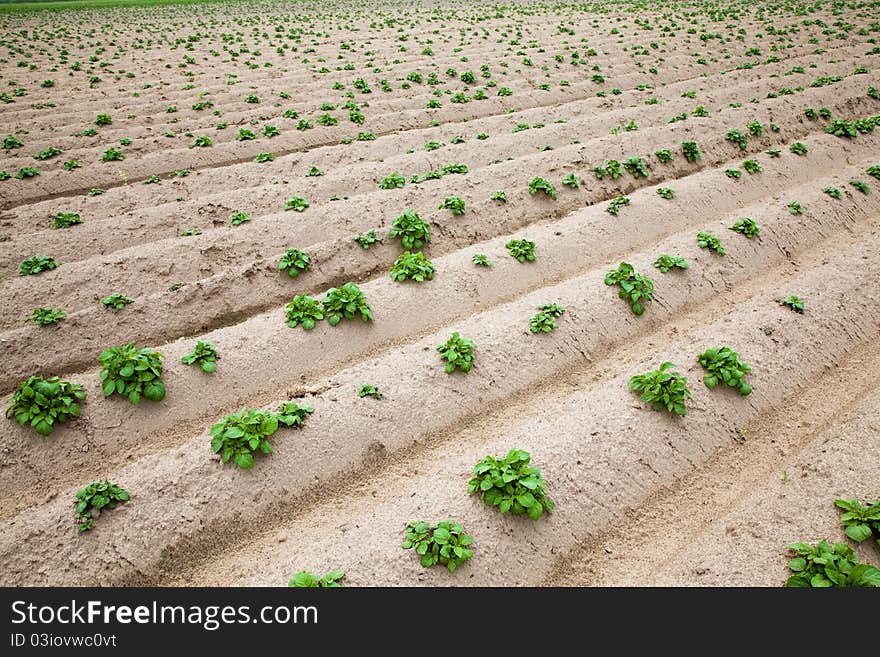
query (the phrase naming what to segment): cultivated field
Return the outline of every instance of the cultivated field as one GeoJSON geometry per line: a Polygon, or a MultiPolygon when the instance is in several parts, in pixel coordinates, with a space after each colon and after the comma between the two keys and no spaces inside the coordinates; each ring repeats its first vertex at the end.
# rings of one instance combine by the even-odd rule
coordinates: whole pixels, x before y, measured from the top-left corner
{"type": "Polygon", "coordinates": [[[10,416],[0,426],[0,585],[284,585],[298,572],[344,571],[343,585],[785,585],[794,543],[839,542],[837,570],[805,560],[800,584],[880,584],[879,564],[880,504],[844,515],[834,500],[876,501],[880,476],[880,285],[880,46],[876,7],[861,3],[719,2],[488,5],[471,2],[289,2],[271,1],[0,12],[0,297],[0,394],[10,416]],[[515,462],[468,494],[475,463],[524,449],[541,475],[515,462]],[[468,539],[433,525],[448,518],[461,525],[468,539]],[[85,488],[106,479],[125,490],[85,488]]]}

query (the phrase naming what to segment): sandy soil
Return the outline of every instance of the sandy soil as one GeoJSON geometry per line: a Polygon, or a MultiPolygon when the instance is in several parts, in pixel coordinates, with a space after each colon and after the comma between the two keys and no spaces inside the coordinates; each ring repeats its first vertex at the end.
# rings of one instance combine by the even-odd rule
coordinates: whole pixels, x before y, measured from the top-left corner
{"type": "MultiPolygon", "coordinates": [[[[207,32],[192,7],[110,10],[101,31],[51,35],[72,20],[70,11],[0,16],[0,90],[26,89],[0,106],[0,135],[16,135],[25,145],[0,151],[0,171],[36,165],[40,176],[0,181],[0,391],[5,409],[18,383],[33,373],[59,374],[86,387],[84,413],[45,439],[9,420],[0,425],[0,583],[8,585],[279,585],[299,570],[343,569],[350,585],[780,585],[786,578],[787,542],[841,537],[834,497],[878,498],[880,414],[871,376],[879,363],[880,293],[867,282],[880,275],[880,184],[865,171],[880,160],[880,131],[837,138],[803,110],[822,107],[846,121],[874,116],[880,103],[865,92],[880,83],[868,15],[850,10],[774,17],[774,36],[755,5],[736,19],[700,17],[707,33],[724,33],[729,42],[662,28],[669,12],[645,11],[655,29],[640,29],[622,8],[595,14],[564,8],[535,16],[513,8],[479,22],[485,8],[469,6],[443,24],[383,5],[409,27],[371,23],[370,11],[302,7],[315,20],[292,29],[284,5],[268,3],[251,17],[261,30],[240,27],[242,5],[212,4],[202,9],[216,22],[207,32]],[[547,481],[558,510],[539,522],[502,516],[465,492],[474,462],[514,447],[528,449],[547,481]],[[304,428],[275,434],[275,452],[248,471],[222,464],[210,453],[208,427],[241,407],[274,407],[290,398],[316,407],[304,428]],[[161,351],[168,394],[159,405],[102,398],[97,355],[129,340],[161,351]],[[475,557],[455,574],[425,569],[399,545],[407,521],[457,518],[475,538],[475,557]],[[376,318],[306,331],[285,326],[284,306],[296,294],[316,295],[350,280],[360,284],[376,318]],[[387,274],[401,247],[386,236],[394,217],[411,207],[431,224],[432,282],[396,284],[387,274]],[[694,397],[686,419],[652,412],[627,389],[628,379],[669,359],[688,377],[694,397]],[[751,396],[704,388],[696,354],[721,343],[734,347],[753,368],[751,396]],[[71,504],[76,489],[105,476],[125,487],[133,498],[77,536],[71,504]],[[655,280],[656,298],[638,318],[602,279],[623,259],[655,280]],[[445,375],[435,347],[455,330],[477,342],[477,364],[470,374],[445,375]],[[179,360],[198,340],[211,340],[221,356],[210,377],[179,360]],[[550,335],[532,335],[528,317],[550,300],[568,309],[550,335]],[[594,166],[643,157],[649,176],[595,179],[594,166]],[[276,269],[279,257],[291,245],[310,252],[314,266],[293,280],[276,269]],[[382,191],[378,182],[394,171],[408,179],[456,163],[469,170],[382,191]],[[38,305],[65,309],[69,315],[55,328],[21,323],[38,305]],[[521,265],[508,255],[504,244],[520,237],[536,241],[537,261],[521,265]],[[35,276],[18,276],[19,263],[35,254],[54,256],[61,266],[35,276]],[[691,268],[662,275],[651,263],[662,252],[685,256],[691,268]],[[696,246],[699,230],[718,234],[728,251],[724,258],[696,246]],[[742,216],[756,219],[762,236],[752,240],[727,229],[742,216]],[[98,301],[115,291],[136,299],[121,312],[107,311],[98,301]],[[533,176],[552,181],[557,200],[528,193],[533,176]],[[764,127],[741,147],[725,136],[754,122],[764,127]],[[78,212],[84,223],[60,230],[50,228],[58,212],[78,212]],[[387,238],[365,251],[352,238],[374,227],[387,238]],[[801,316],[775,302],[794,293],[807,300],[801,316]],[[453,194],[467,203],[461,217],[437,206],[453,194]],[[383,399],[358,398],[357,388],[366,381],[379,386],[383,399]],[[282,209],[295,193],[311,202],[302,214],[282,209]],[[702,158],[687,163],[679,144],[697,141],[702,158]],[[760,173],[729,177],[748,158],[760,163],[760,173]],[[622,193],[631,200],[615,218],[605,208],[622,193]],[[453,94],[478,90],[488,98],[453,104],[453,94]],[[125,160],[100,162],[111,145],[123,149],[125,160]],[[231,227],[233,210],[249,211],[251,221],[231,227]],[[349,100],[365,115],[363,125],[349,121],[349,100]],[[488,254],[492,268],[474,267],[473,253],[488,254]],[[104,112],[114,121],[80,136],[104,112]],[[51,146],[64,152],[45,161],[32,157],[51,146]],[[195,39],[176,45],[164,26],[195,39]],[[855,27],[847,32],[824,28],[841,19],[855,27]],[[568,172],[579,176],[579,189],[561,185],[568,172]],[[237,141],[239,129],[252,129],[257,139],[237,141]],[[474,84],[446,73],[474,71],[474,84]],[[211,147],[192,147],[199,135],[211,136],[211,147]],[[325,113],[338,118],[337,126],[315,123],[325,113]],[[854,179],[869,184],[867,196],[848,184],[854,179]],[[654,155],[661,148],[675,153],[669,164],[654,155]],[[795,141],[808,147],[803,157],[789,151],[795,141]],[[354,88],[359,77],[373,89],[368,95],[354,88]]],[[[878,552],[862,545],[860,557],[876,565],[878,552]]]]}

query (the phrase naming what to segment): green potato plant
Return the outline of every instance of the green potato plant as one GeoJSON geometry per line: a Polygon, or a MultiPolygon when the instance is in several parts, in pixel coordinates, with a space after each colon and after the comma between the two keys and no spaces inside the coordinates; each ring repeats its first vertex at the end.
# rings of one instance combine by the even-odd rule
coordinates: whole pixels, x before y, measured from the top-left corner
{"type": "Polygon", "coordinates": [[[139,405],[142,396],[154,402],[162,401],[166,392],[162,377],[161,353],[152,351],[148,348],[136,348],[132,342],[122,346],[111,347],[105,350],[99,355],[100,373],[103,394],[106,398],[116,393],[135,405],[139,405]]]}
{"type": "Polygon", "coordinates": [[[359,314],[364,322],[373,321],[373,315],[364,294],[358,286],[351,281],[338,288],[331,288],[327,292],[323,303],[328,323],[332,326],[337,326],[342,319],[352,319],[359,314]]]}
{"type": "Polygon", "coordinates": [[[546,483],[542,477],[538,468],[530,466],[531,455],[523,450],[511,449],[505,457],[499,458],[489,455],[476,464],[473,471],[475,476],[468,482],[468,494],[478,493],[485,503],[491,506],[497,506],[502,514],[510,512],[516,515],[528,514],[533,520],[539,520],[544,512],[552,513],[554,506],[552,501],[546,494],[546,483]]]}
{"type": "Polygon", "coordinates": [[[458,332],[454,332],[450,338],[444,343],[437,346],[437,350],[440,354],[442,360],[446,361],[445,370],[446,374],[452,374],[457,368],[466,374],[471,370],[476,356],[474,352],[476,348],[476,344],[470,340],[461,336],[458,332]]]}
{"type": "Polygon", "coordinates": [[[619,298],[626,300],[630,304],[633,314],[642,315],[645,309],[645,305],[653,300],[653,281],[647,277],[637,273],[631,264],[622,261],[617,269],[607,272],[604,281],[607,286],[619,286],[619,298]]]}
{"type": "Polygon", "coordinates": [[[117,505],[127,502],[130,498],[129,492],[106,479],[102,482],[96,481],[77,492],[74,503],[79,533],[92,529],[95,518],[94,513],[115,509],[117,505]]]}
{"type": "Polygon", "coordinates": [[[665,362],[660,365],[659,369],[631,377],[629,384],[630,390],[641,394],[642,401],[651,403],[653,410],[658,411],[665,409],[669,412],[673,412],[681,416],[687,416],[686,400],[692,398],[691,392],[687,387],[687,380],[684,376],[670,370],[675,366],[670,362],[665,362]]]}
{"type": "Polygon", "coordinates": [[[420,558],[421,565],[428,568],[438,564],[446,566],[450,574],[474,555],[470,547],[473,543],[472,537],[465,533],[462,525],[452,520],[440,521],[434,526],[422,521],[409,522],[406,529],[405,541],[401,544],[403,549],[413,549],[420,558]]]}
{"type": "Polygon", "coordinates": [[[212,373],[216,371],[216,361],[219,357],[214,346],[211,342],[203,341],[197,341],[193,351],[182,356],[181,360],[184,364],[191,365],[197,363],[205,373],[212,373]]]}
{"type": "Polygon", "coordinates": [[[40,375],[33,375],[20,384],[12,396],[10,405],[6,410],[6,417],[14,419],[21,427],[28,423],[39,435],[46,436],[51,434],[57,424],[66,423],[69,419],[80,415],[80,403],[84,401],[85,395],[82,385],[65,381],[56,376],[45,378],[40,375]]]}
{"type": "Polygon", "coordinates": [[[704,379],[704,383],[709,389],[713,389],[720,383],[736,389],[744,396],[748,395],[752,392],[752,388],[745,380],[745,375],[752,371],[751,367],[740,358],[738,353],[726,346],[710,348],[698,356],[698,362],[708,371],[704,379]]]}

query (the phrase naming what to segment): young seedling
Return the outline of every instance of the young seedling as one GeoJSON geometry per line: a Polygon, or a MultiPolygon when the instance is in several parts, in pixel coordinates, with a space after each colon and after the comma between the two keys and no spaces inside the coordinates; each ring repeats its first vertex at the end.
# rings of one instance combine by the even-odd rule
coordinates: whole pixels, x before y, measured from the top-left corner
{"type": "Polygon", "coordinates": [[[375,399],[382,399],[382,395],[379,391],[377,387],[371,384],[365,384],[367,383],[361,385],[359,389],[358,394],[360,398],[371,397],[375,399]]]}
{"type": "Polygon", "coordinates": [[[301,271],[309,271],[311,263],[310,253],[291,247],[286,250],[279,260],[278,269],[281,271],[287,271],[290,278],[296,278],[301,271]]]}
{"type": "Polygon", "coordinates": [[[375,229],[371,229],[364,234],[358,234],[353,240],[357,242],[366,250],[369,250],[371,245],[383,241],[376,233],[375,229]]]}
{"type": "Polygon", "coordinates": [[[104,307],[108,309],[121,310],[127,305],[134,302],[134,299],[123,294],[119,293],[114,293],[100,300],[104,307]]]}
{"type": "Polygon", "coordinates": [[[201,369],[206,373],[213,373],[216,369],[216,361],[219,357],[212,343],[203,341],[197,341],[193,351],[182,356],[181,361],[185,364],[190,365],[198,363],[201,369]]]}
{"type": "Polygon", "coordinates": [[[500,190],[493,193],[490,198],[492,200],[498,201],[502,203],[507,203],[506,193],[500,190]]]}
{"type": "Polygon", "coordinates": [[[469,547],[473,542],[472,537],[464,533],[463,526],[451,520],[447,520],[431,525],[423,521],[410,522],[407,526],[405,540],[402,544],[403,549],[413,549],[420,558],[421,565],[427,568],[438,564],[446,566],[451,574],[474,554],[469,547]]]}
{"type": "Polygon", "coordinates": [[[734,143],[738,145],[741,150],[746,150],[747,146],[747,135],[736,129],[734,129],[727,132],[725,139],[734,143]]]}
{"type": "Polygon", "coordinates": [[[445,370],[446,374],[452,374],[456,369],[460,369],[462,372],[467,373],[471,370],[475,356],[474,351],[476,344],[472,341],[466,338],[461,337],[458,332],[454,332],[450,338],[444,343],[437,346],[437,350],[440,354],[442,360],[446,361],[445,370]]]}
{"type": "Polygon", "coordinates": [[[540,192],[549,197],[553,200],[557,200],[557,192],[551,183],[542,177],[536,177],[529,181],[528,187],[530,195],[534,195],[540,192]]]}
{"type": "Polygon", "coordinates": [[[753,219],[745,217],[735,222],[729,229],[744,235],[748,238],[760,237],[760,228],[753,219]]]}
{"type": "Polygon", "coordinates": [[[492,506],[497,506],[502,514],[509,512],[517,515],[528,514],[534,521],[540,519],[544,512],[552,513],[554,505],[551,499],[546,496],[546,483],[543,479],[538,468],[530,467],[530,454],[524,450],[512,449],[504,458],[498,458],[488,455],[474,466],[474,477],[468,482],[468,494],[479,493],[484,502],[492,506]]]}
{"type": "Polygon", "coordinates": [[[447,209],[451,210],[453,215],[459,216],[465,214],[465,202],[459,196],[450,196],[445,198],[443,202],[440,204],[439,209],[447,209]]]}
{"type": "Polygon", "coordinates": [[[664,274],[675,268],[685,270],[690,267],[684,258],[663,253],[652,264],[664,274]]]}
{"type": "Polygon", "coordinates": [[[124,160],[124,155],[122,150],[114,147],[109,147],[111,148],[106,149],[102,155],[101,161],[104,162],[119,161],[124,160]]]}
{"type": "Polygon", "coordinates": [[[866,195],[870,193],[870,188],[865,182],[857,180],[852,180],[848,183],[862,193],[866,195]]]}
{"type": "Polygon", "coordinates": [[[530,329],[532,333],[539,333],[541,332],[548,333],[557,328],[557,324],[555,318],[561,317],[565,310],[564,306],[554,303],[547,303],[540,306],[540,312],[534,315],[530,321],[530,329]]]}
{"type": "Polygon", "coordinates": [[[761,172],[762,168],[759,163],[755,160],[749,160],[743,161],[742,166],[747,173],[751,175],[761,172]]]}
{"type": "Polygon", "coordinates": [[[317,177],[322,176],[325,174],[318,168],[314,166],[309,169],[309,171],[305,174],[307,178],[308,177],[317,177]]]}
{"type": "Polygon", "coordinates": [[[261,152],[256,155],[254,161],[256,163],[260,163],[271,162],[276,159],[276,154],[269,152],[261,152]]]}
{"type": "Polygon", "coordinates": [[[305,571],[300,572],[295,574],[293,578],[288,583],[288,587],[307,588],[334,588],[343,586],[339,582],[346,576],[342,570],[335,570],[329,572],[322,577],[317,576],[305,571]]]}
{"type": "Polygon", "coordinates": [[[413,280],[419,282],[432,279],[435,269],[432,263],[420,252],[411,253],[410,251],[406,251],[396,259],[392,267],[390,272],[392,280],[399,282],[403,282],[407,280],[413,280]]]}
{"type": "Polygon", "coordinates": [[[119,504],[127,502],[130,498],[129,492],[106,479],[102,482],[94,482],[77,492],[74,502],[76,514],[75,518],[80,532],[90,530],[97,516],[93,515],[96,511],[99,514],[105,510],[112,510],[119,504]]]}
{"type": "Polygon", "coordinates": [[[777,158],[781,156],[781,150],[779,149],[770,149],[765,152],[773,158],[777,158]]]}
{"type": "Polygon", "coordinates": [[[835,543],[833,547],[825,540],[821,540],[815,546],[804,542],[791,543],[787,547],[799,555],[789,561],[788,567],[794,573],[786,582],[786,587],[811,588],[846,587],[854,586],[863,587],[880,587],[880,570],[872,566],[859,563],[854,551],[848,546],[842,543],[835,543]]]}
{"type": "Polygon", "coordinates": [[[20,276],[34,275],[57,268],[60,264],[50,257],[35,255],[21,262],[19,272],[20,276]]]}
{"type": "Polygon", "coordinates": [[[666,149],[662,149],[654,152],[655,155],[661,163],[667,163],[672,162],[674,158],[673,154],[670,150],[666,149]]]}
{"type": "Polygon", "coordinates": [[[536,260],[535,249],[535,242],[524,239],[518,240],[510,240],[505,245],[511,256],[521,263],[532,262],[536,260]]]}
{"type": "Polygon", "coordinates": [[[638,157],[631,157],[624,161],[623,166],[633,177],[637,179],[642,177],[647,178],[649,174],[644,160],[638,157]]]}
{"type": "Polygon", "coordinates": [[[616,180],[622,176],[623,167],[619,161],[615,160],[608,160],[605,167],[595,167],[594,172],[597,179],[601,180],[608,175],[612,180],[616,180]]]}
{"type": "Polygon", "coordinates": [[[636,273],[632,265],[622,261],[617,269],[607,272],[604,280],[605,284],[611,286],[616,285],[620,287],[619,298],[626,300],[630,305],[633,313],[637,315],[643,315],[645,304],[651,302],[653,298],[653,281],[643,275],[636,273]]]}
{"type": "Polygon", "coordinates": [[[621,208],[631,203],[629,197],[621,195],[611,200],[606,208],[606,211],[614,216],[618,216],[621,208]]]}
{"type": "Polygon", "coordinates": [[[61,380],[58,376],[46,378],[40,375],[33,375],[20,384],[12,396],[10,405],[6,410],[5,417],[14,419],[21,427],[28,423],[39,435],[46,436],[51,434],[56,424],[66,423],[69,419],[80,415],[80,402],[84,401],[85,395],[82,385],[61,380]]]}
{"type": "Polygon", "coordinates": [[[805,310],[804,301],[799,297],[795,295],[791,295],[790,297],[778,299],[778,303],[779,303],[790,308],[794,311],[800,314],[803,314],[805,310]]]}
{"type": "Polygon", "coordinates": [[[726,169],[725,174],[729,177],[737,180],[741,178],[742,172],[737,169],[726,169]]]}
{"type": "Polygon", "coordinates": [[[580,186],[580,181],[575,173],[569,173],[562,179],[562,184],[571,188],[572,189],[578,189],[580,186]]]}
{"type": "Polygon", "coordinates": [[[213,425],[210,430],[212,452],[221,454],[222,463],[233,462],[244,470],[254,467],[254,454],[258,451],[264,454],[270,454],[274,451],[268,439],[278,430],[279,420],[276,414],[266,410],[261,411],[245,408],[234,414],[227,415],[222,421],[213,425]]]}
{"type": "Polygon", "coordinates": [[[293,210],[297,212],[302,212],[309,207],[309,202],[304,198],[300,196],[296,195],[287,200],[284,206],[284,210],[293,210]]]}
{"type": "Polygon", "coordinates": [[[870,176],[876,179],[880,180],[880,164],[876,164],[871,166],[866,169],[866,173],[870,176]]]}
{"type": "Polygon", "coordinates": [[[389,189],[401,188],[404,186],[406,181],[404,177],[396,172],[394,172],[381,180],[379,184],[380,189],[386,190],[389,189]]]}
{"type": "Polygon", "coordinates": [[[693,398],[687,386],[687,381],[684,376],[670,370],[675,366],[670,362],[665,362],[656,370],[633,376],[629,382],[629,387],[633,391],[641,394],[641,400],[652,404],[653,410],[658,411],[665,409],[669,412],[673,412],[681,416],[686,416],[687,410],[685,405],[686,399],[693,398]]]}
{"type": "Polygon", "coordinates": [[[250,214],[242,210],[237,210],[232,212],[230,216],[230,222],[233,226],[237,226],[249,221],[252,218],[250,214]]]}
{"type": "Polygon", "coordinates": [[[80,215],[81,214],[70,212],[59,212],[55,217],[51,226],[52,229],[63,229],[68,228],[74,225],[84,223],[80,215]]]}
{"type": "Polygon", "coordinates": [[[670,188],[664,187],[658,187],[657,192],[658,196],[667,200],[671,200],[674,196],[674,190],[670,188]]]}
{"type": "Polygon", "coordinates": [[[803,215],[803,208],[801,204],[797,201],[793,201],[787,206],[791,215],[803,215]]]}
{"type": "Polygon", "coordinates": [[[699,363],[709,372],[704,378],[704,383],[708,388],[713,389],[720,383],[736,389],[744,396],[752,393],[752,388],[745,380],[745,375],[752,371],[750,366],[739,358],[739,354],[728,347],[724,346],[719,348],[710,348],[698,356],[699,363]]]}
{"type": "Polygon", "coordinates": [[[41,327],[43,327],[56,324],[67,315],[66,311],[59,309],[53,309],[44,307],[40,307],[33,310],[32,315],[25,320],[25,322],[32,322],[41,327]]]}
{"type": "Polygon", "coordinates": [[[697,234],[698,247],[702,248],[706,248],[722,256],[726,255],[726,252],[723,246],[722,246],[718,237],[708,232],[702,231],[697,234]]]}
{"type": "Polygon", "coordinates": [[[808,151],[806,145],[800,142],[794,142],[790,147],[790,151],[795,154],[801,156],[805,155],[808,151]]]}
{"type": "Polygon", "coordinates": [[[867,500],[864,506],[856,499],[835,499],[835,505],[844,511],[840,518],[841,524],[844,528],[847,536],[854,541],[860,543],[873,535],[880,545],[880,500],[867,500]]]}
{"type": "Polygon", "coordinates": [[[840,189],[835,187],[825,187],[822,191],[831,197],[837,200],[842,200],[842,193],[840,189]]]}
{"type": "Polygon", "coordinates": [[[288,327],[295,328],[301,324],[305,330],[309,330],[313,329],[317,321],[324,319],[325,313],[323,303],[307,295],[298,295],[285,307],[287,323],[288,327]]]}
{"type": "Polygon", "coordinates": [[[479,253],[475,253],[472,258],[473,263],[478,266],[491,267],[492,263],[485,254],[479,253]]]}
{"type": "Polygon", "coordinates": [[[686,159],[689,163],[695,163],[700,159],[701,155],[698,145],[692,141],[681,142],[682,151],[686,159]]]}
{"type": "Polygon", "coordinates": [[[132,342],[126,345],[113,347],[102,352],[99,357],[99,362],[102,367],[100,375],[104,397],[108,397],[115,394],[125,397],[131,404],[138,405],[143,396],[154,402],[160,402],[165,396],[165,388],[162,378],[161,353],[152,351],[148,348],[136,348],[132,342]]]}
{"type": "Polygon", "coordinates": [[[332,326],[337,326],[342,319],[352,319],[359,314],[364,322],[372,321],[373,317],[365,296],[358,286],[351,281],[338,288],[329,289],[323,302],[328,322],[332,326]]]}

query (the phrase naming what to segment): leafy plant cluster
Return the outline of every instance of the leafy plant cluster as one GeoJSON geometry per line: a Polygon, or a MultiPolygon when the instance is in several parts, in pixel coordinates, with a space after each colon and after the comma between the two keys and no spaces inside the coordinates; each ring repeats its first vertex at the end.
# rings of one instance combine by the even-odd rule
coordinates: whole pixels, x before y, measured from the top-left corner
{"type": "Polygon", "coordinates": [[[530,329],[532,333],[549,333],[557,328],[556,319],[562,316],[565,311],[564,307],[555,303],[548,303],[542,305],[539,312],[532,316],[530,320],[530,329]]]}
{"type": "Polygon", "coordinates": [[[56,424],[66,423],[69,419],[80,415],[80,404],[85,398],[85,392],[82,385],[62,380],[56,376],[45,378],[41,375],[33,375],[20,384],[12,396],[10,405],[6,411],[6,417],[14,419],[21,427],[28,423],[39,435],[48,436],[53,432],[56,424]]]}
{"type": "Polygon", "coordinates": [[[198,364],[202,371],[206,373],[212,373],[216,371],[216,362],[218,355],[215,348],[211,342],[203,341],[197,341],[193,351],[181,357],[181,361],[186,365],[198,364]]]}
{"type": "Polygon", "coordinates": [[[631,390],[641,394],[641,401],[651,403],[653,410],[658,411],[665,409],[681,416],[686,416],[687,412],[685,401],[693,397],[687,386],[687,378],[671,370],[675,365],[670,362],[663,362],[657,370],[651,371],[631,377],[629,384],[631,390]]]}
{"type": "Polygon", "coordinates": [[[113,510],[117,505],[128,501],[130,497],[129,492],[106,479],[102,482],[94,482],[77,492],[74,503],[79,532],[90,530],[93,526],[96,511],[99,514],[105,510],[113,510]]]}
{"type": "Polygon", "coordinates": [[[745,380],[745,375],[752,371],[750,366],[741,360],[738,353],[726,346],[715,348],[710,348],[698,356],[698,362],[709,372],[704,378],[704,383],[708,388],[713,389],[720,383],[736,389],[744,396],[752,393],[752,388],[745,380]]]}
{"type": "Polygon", "coordinates": [[[637,273],[632,265],[622,261],[617,269],[607,272],[604,281],[607,286],[619,286],[619,297],[629,303],[634,314],[639,315],[644,314],[645,304],[653,301],[653,281],[645,276],[637,273]]]}
{"type": "Polygon", "coordinates": [[[308,295],[297,295],[286,307],[287,325],[294,328],[301,324],[305,330],[311,330],[317,322],[326,318],[331,326],[337,326],[342,319],[352,319],[358,315],[366,322],[371,321],[373,316],[365,296],[359,287],[354,282],[349,282],[338,288],[332,288],[328,290],[323,301],[315,299],[308,295]]]}
{"type": "Polygon", "coordinates": [[[405,549],[413,549],[420,558],[421,565],[428,568],[438,564],[446,566],[450,574],[474,555],[470,547],[473,542],[472,537],[464,532],[463,526],[452,520],[446,520],[433,525],[420,521],[411,522],[407,525],[405,539],[401,547],[405,549]]]}
{"type": "Polygon", "coordinates": [[[478,493],[485,503],[498,507],[501,513],[511,512],[515,515],[527,514],[534,520],[538,520],[544,512],[552,513],[554,506],[552,501],[546,494],[546,483],[542,477],[539,469],[530,466],[531,455],[523,450],[512,448],[505,457],[499,458],[489,455],[476,464],[473,471],[475,476],[468,482],[468,494],[478,493]]]}
{"type": "Polygon", "coordinates": [[[276,412],[244,408],[237,413],[228,415],[221,421],[213,425],[210,430],[212,452],[220,454],[223,464],[231,461],[244,470],[254,467],[254,453],[270,454],[274,451],[269,439],[277,430],[280,424],[290,427],[301,427],[307,417],[313,413],[314,409],[308,406],[300,406],[294,402],[284,402],[276,412]]]}
{"type": "Polygon", "coordinates": [[[99,362],[102,367],[100,375],[104,397],[117,394],[126,398],[131,404],[138,405],[143,397],[155,402],[161,401],[165,395],[165,388],[162,378],[161,354],[146,348],[136,348],[132,342],[127,345],[112,347],[102,352],[99,357],[99,362]]]}

